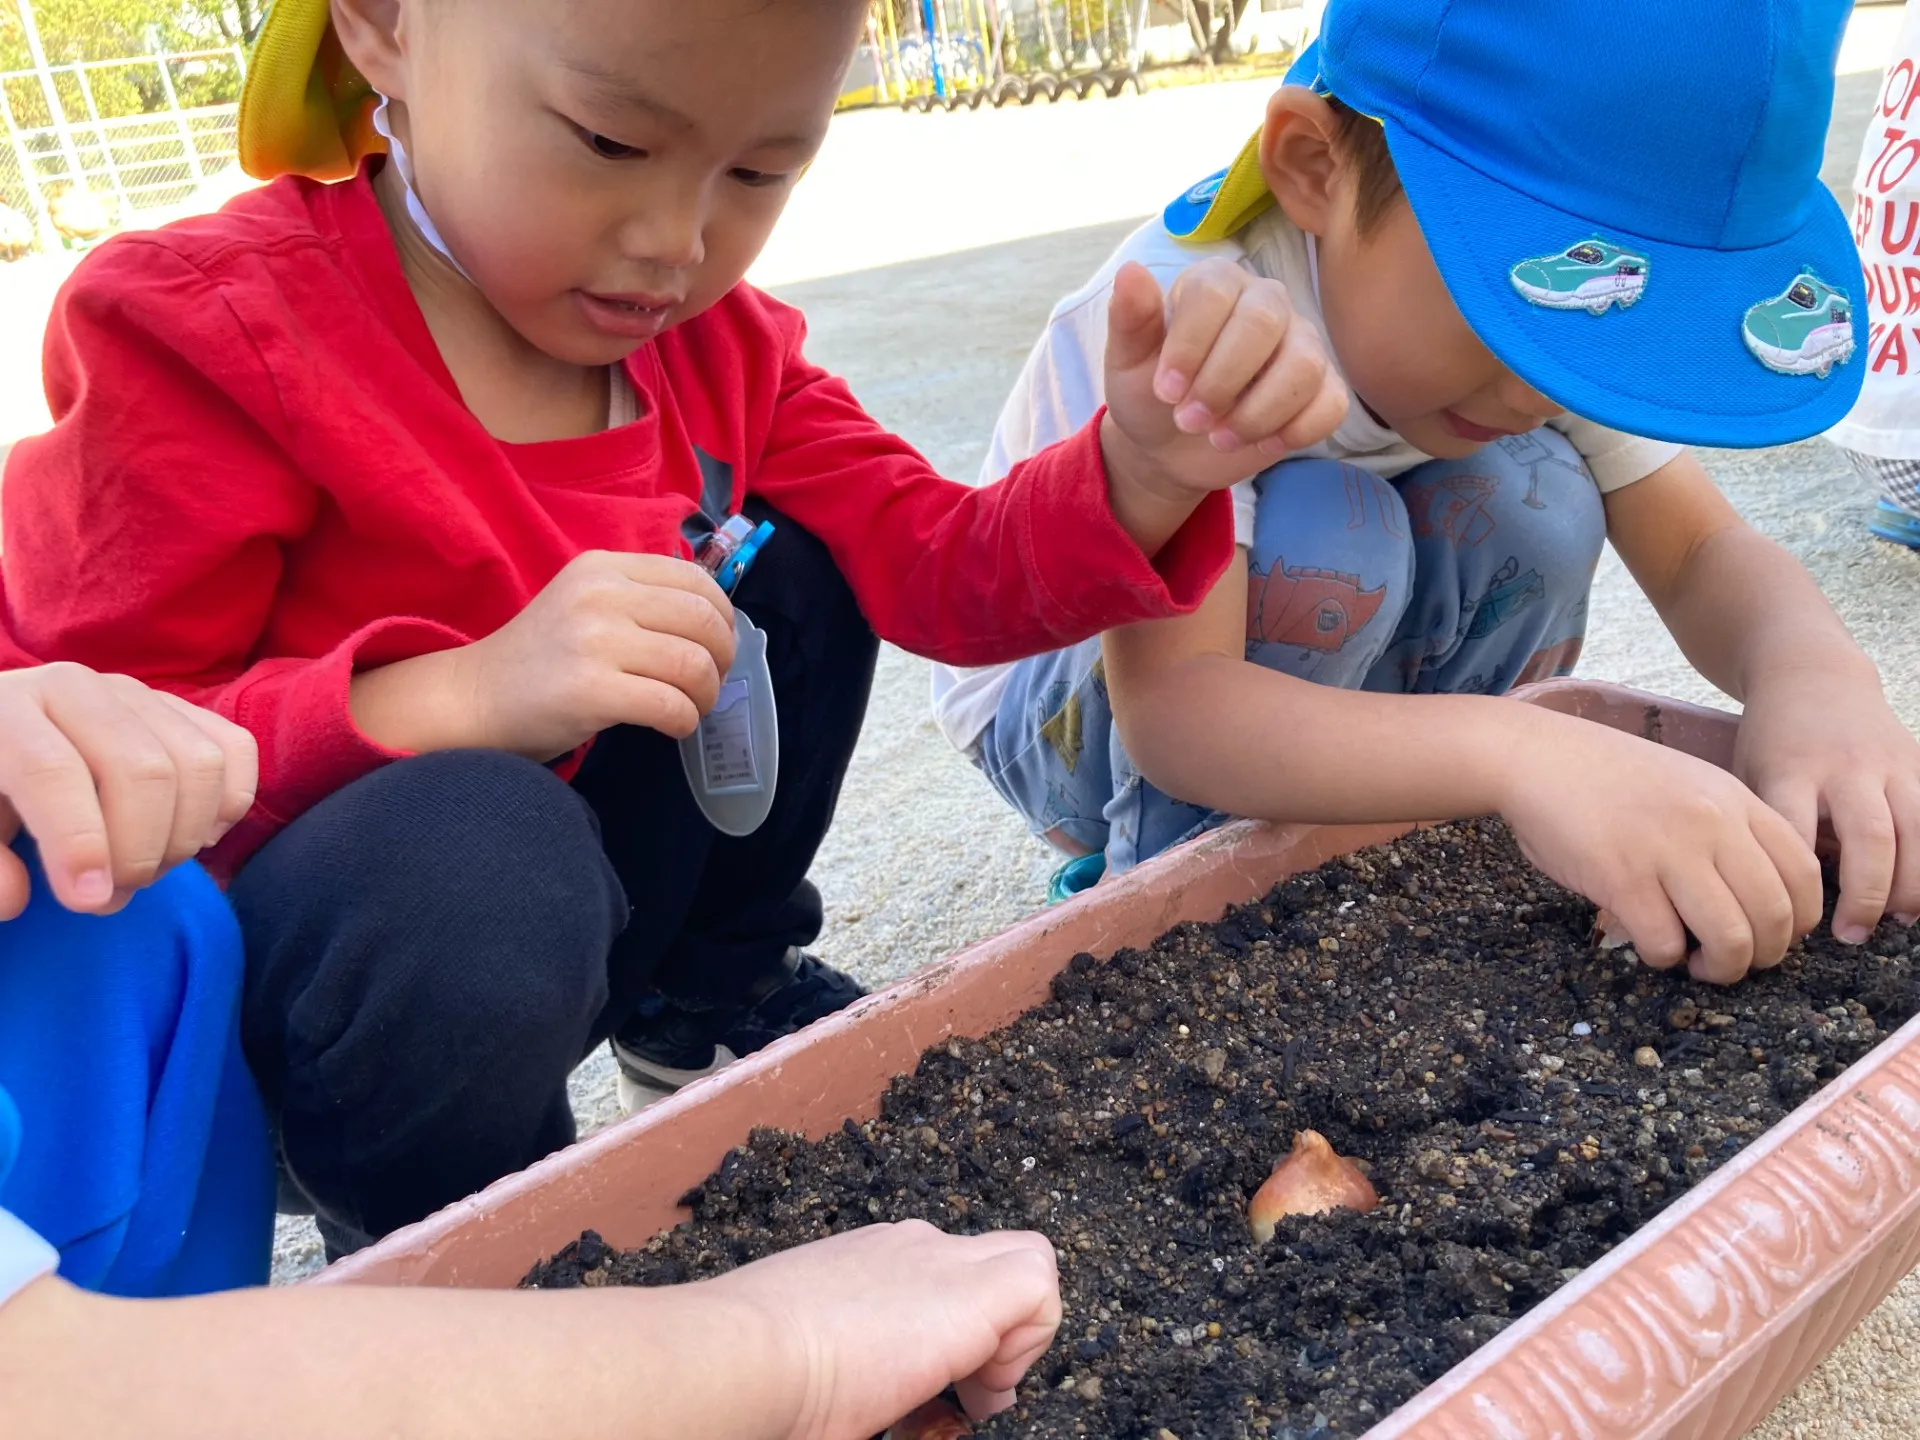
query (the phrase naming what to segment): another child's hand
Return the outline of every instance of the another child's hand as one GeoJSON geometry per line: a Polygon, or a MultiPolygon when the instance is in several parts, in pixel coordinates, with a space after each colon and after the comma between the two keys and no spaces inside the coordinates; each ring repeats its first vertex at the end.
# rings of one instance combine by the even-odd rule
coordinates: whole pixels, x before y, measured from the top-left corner
{"type": "Polygon", "coordinates": [[[1006,1232],[961,1238],[918,1221],[867,1227],[770,1257],[710,1283],[773,1325],[785,1361],[781,1369],[785,1394],[792,1397],[792,1440],[866,1440],[952,1384],[976,1418],[1007,1408],[1021,1376],[1051,1346],[1062,1317],[1056,1262],[1051,1244],[1038,1234],[1006,1232]]]}
{"type": "Polygon", "coordinates": [[[1109,314],[1105,378],[1110,423],[1103,437],[1113,480],[1140,486],[1153,496],[1192,504],[1199,496],[1247,480],[1291,452],[1315,445],[1330,436],[1347,414],[1348,394],[1316,329],[1295,316],[1286,287],[1217,257],[1183,271],[1165,298],[1151,274],[1137,263],[1123,266],[1115,280],[1109,314]]]}
{"type": "Polygon", "coordinates": [[[1823,900],[1816,855],[1788,823],[1733,775],[1693,757],[1587,722],[1545,715],[1515,719],[1539,728],[1515,750],[1501,807],[1528,858],[1551,877],[1608,909],[1648,964],[1665,969],[1687,960],[1695,978],[1724,985],[1779,962],[1791,944],[1818,924],[1823,900]],[[1686,932],[1694,935],[1699,949],[1687,955],[1686,932]]]}
{"type": "Polygon", "coordinates": [[[22,830],[34,839],[55,897],[70,910],[99,914],[120,909],[138,890],[219,840],[252,806],[258,782],[255,742],[245,729],[125,676],[101,675],[76,664],[58,664],[0,674],[0,920],[17,917],[29,902],[29,873],[9,847],[22,830]]]}
{"type": "Polygon", "coordinates": [[[608,727],[624,724],[647,727],[679,739],[693,732],[714,703],[735,649],[732,606],[709,573],[687,561],[655,555],[589,552],[576,557],[510,622],[492,635],[453,654],[458,677],[451,685],[475,710],[475,743],[545,761],[567,754],[608,727]]]}
{"type": "Polygon", "coordinates": [[[1889,708],[1876,681],[1854,672],[1820,676],[1799,673],[1749,695],[1737,742],[1736,771],[1812,846],[1825,820],[1838,847],[1841,894],[1832,923],[1835,937],[1847,943],[1863,943],[1885,913],[1911,925],[1920,913],[1920,745],[1889,708]]]}

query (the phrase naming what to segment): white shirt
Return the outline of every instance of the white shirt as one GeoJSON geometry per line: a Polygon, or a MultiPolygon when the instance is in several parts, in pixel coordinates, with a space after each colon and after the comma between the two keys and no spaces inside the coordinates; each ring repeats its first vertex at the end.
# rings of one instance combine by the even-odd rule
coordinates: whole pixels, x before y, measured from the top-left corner
{"type": "MultiPolygon", "coordinates": [[[[1157,218],[1135,231],[1082,289],[1059,302],[1002,411],[983,470],[982,484],[999,480],[1017,463],[1080,431],[1104,403],[1104,362],[1108,313],[1114,276],[1124,263],[1141,262],[1166,291],[1185,268],[1217,255],[1286,285],[1296,316],[1324,331],[1312,242],[1276,208],[1257,218],[1234,238],[1198,245],[1174,238],[1157,218]]],[[[1548,422],[1578,448],[1603,493],[1645,478],[1680,454],[1684,447],[1622,434],[1571,415],[1548,422]]],[[[953,746],[968,753],[995,716],[1011,665],[964,669],[935,665],[932,686],[934,718],[953,746]]],[[[1330,440],[1289,457],[1341,459],[1389,479],[1431,459],[1355,405],[1330,440]]],[[[1242,546],[1251,544],[1256,499],[1251,482],[1234,487],[1235,540],[1242,546]]]]}
{"type": "Polygon", "coordinates": [[[1860,398],[1845,420],[1828,432],[1829,439],[1848,449],[1878,458],[1920,459],[1920,330],[1915,323],[1920,305],[1906,283],[1920,251],[1920,164],[1914,164],[1909,113],[1914,107],[1913,91],[1920,81],[1920,4],[1908,4],[1899,42],[1882,83],[1881,102],[1873,111],[1854,180],[1854,230],[1865,275],[1872,341],[1860,361],[1868,366],[1860,398]]]}

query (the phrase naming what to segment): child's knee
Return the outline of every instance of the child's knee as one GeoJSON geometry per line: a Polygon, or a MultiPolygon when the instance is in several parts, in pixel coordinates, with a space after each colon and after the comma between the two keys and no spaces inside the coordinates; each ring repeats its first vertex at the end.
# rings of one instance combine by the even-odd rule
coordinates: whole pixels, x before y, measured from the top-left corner
{"type": "Polygon", "coordinates": [[[418,916],[422,907],[486,905],[508,896],[542,894],[548,884],[598,877],[601,850],[591,811],[575,790],[545,766],[500,751],[442,751],[395,762],[332,794],[279,833],[237,876],[230,890],[243,917],[271,898],[303,904],[344,899],[399,915],[418,916]]]}
{"type": "Polygon", "coordinates": [[[1324,547],[1338,540],[1368,553],[1410,538],[1405,505],[1394,486],[1374,473],[1348,462],[1314,458],[1281,461],[1255,478],[1256,511],[1254,529],[1255,553],[1312,539],[1324,547]]]}
{"type": "Polygon", "coordinates": [[[1506,461],[1491,511],[1502,525],[1513,528],[1516,543],[1537,553],[1536,566],[1559,573],[1591,570],[1602,550],[1606,535],[1606,516],[1601,495],[1584,457],[1563,434],[1544,426],[1537,431],[1503,440],[1494,448],[1506,461]]]}
{"type": "Polygon", "coordinates": [[[325,1012],[327,1033],[303,1037],[323,1048],[345,1030],[358,1007],[377,1006],[393,1018],[421,1010],[462,1011],[462,1033],[534,1019],[588,1008],[605,984],[605,955],[628,921],[628,899],[606,858],[591,813],[575,790],[542,766],[495,751],[436,753],[396,763],[338,792],[284,830],[242,870],[229,891],[245,934],[248,959],[248,1042],[256,1064],[275,1071],[297,1016],[325,1012]]]}
{"type": "Polygon", "coordinates": [[[1535,517],[1533,527],[1522,529],[1516,545],[1537,558],[1532,562],[1545,574],[1556,580],[1555,590],[1570,597],[1585,597],[1607,541],[1606,516],[1600,492],[1590,485],[1584,492],[1571,492],[1558,523],[1535,517]]]}
{"type": "Polygon", "coordinates": [[[1249,564],[1247,639],[1250,645],[1278,645],[1330,664],[1330,656],[1378,652],[1397,627],[1411,589],[1415,557],[1405,503],[1391,484],[1356,466],[1322,459],[1283,461],[1256,480],[1258,499],[1249,564]]]}
{"type": "Polygon", "coordinates": [[[81,916],[66,911],[54,897],[28,847],[33,890],[26,912],[0,927],[0,1008],[11,1015],[36,1014],[44,1026],[61,1030],[80,1051],[103,1036],[84,1032],[103,1028],[126,1040],[137,1030],[159,1045],[174,1031],[187,996],[237,996],[243,975],[243,952],[236,919],[214,883],[197,864],[183,865],[135,895],[123,910],[111,916],[81,916]]]}
{"type": "Polygon", "coordinates": [[[1525,434],[1507,437],[1461,460],[1428,463],[1402,485],[1413,532],[1423,545],[1445,543],[1464,557],[1473,552],[1524,557],[1524,567],[1549,576],[1590,575],[1605,543],[1606,518],[1601,496],[1584,458],[1567,438],[1548,426],[1525,434]]]}
{"type": "Polygon", "coordinates": [[[843,664],[878,655],[879,642],[863,614],[848,578],[823,540],[758,497],[750,497],[742,510],[749,520],[772,522],[776,535],[740,582],[735,598],[759,623],[784,615],[800,637],[807,663],[819,664],[831,657],[843,664]]]}
{"type": "MultiPolygon", "coordinates": [[[[35,868],[33,899],[24,915],[0,927],[0,1084],[31,1122],[4,1203],[63,1250],[63,1271],[78,1284],[132,1294],[161,1293],[192,1278],[174,1273],[199,1187],[224,1182],[230,1171],[212,1174],[209,1135],[230,1081],[235,1108],[221,1145],[265,1163],[264,1122],[238,1064],[234,1029],[243,978],[241,937],[224,899],[205,873],[190,864],[164,877],[111,917],[78,916],[61,909],[35,868]]],[[[260,1256],[235,1253],[235,1264],[249,1265],[260,1256]]]]}

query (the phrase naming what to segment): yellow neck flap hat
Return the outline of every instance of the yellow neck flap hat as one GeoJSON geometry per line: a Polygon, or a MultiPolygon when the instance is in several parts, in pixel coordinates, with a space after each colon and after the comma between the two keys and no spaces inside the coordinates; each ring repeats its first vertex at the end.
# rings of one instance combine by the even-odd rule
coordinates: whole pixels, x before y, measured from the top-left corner
{"type": "Polygon", "coordinates": [[[1238,232],[1275,203],[1261,167],[1261,134],[1256,132],[1228,167],[1196,185],[1167,207],[1162,219],[1169,232],[1177,238],[1198,243],[1222,240],[1238,232]]]}
{"type": "Polygon", "coordinates": [[[373,127],[379,97],[346,56],[331,25],[329,0],[273,0],[254,45],[238,113],[238,149],[240,164],[248,175],[264,181],[291,173],[328,181],[349,178],[366,155],[386,152],[388,145],[373,127]]]}

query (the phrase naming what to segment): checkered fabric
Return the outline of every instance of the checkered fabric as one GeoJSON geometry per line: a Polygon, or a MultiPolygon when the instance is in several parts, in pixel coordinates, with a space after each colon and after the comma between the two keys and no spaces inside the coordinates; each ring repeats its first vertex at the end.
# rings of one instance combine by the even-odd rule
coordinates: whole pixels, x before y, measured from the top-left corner
{"type": "Polygon", "coordinates": [[[1879,488],[1881,498],[1897,508],[1920,517],[1920,459],[1883,458],[1848,450],[1845,453],[1856,472],[1879,488]]]}

